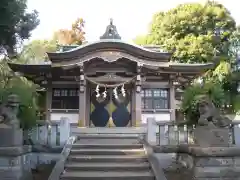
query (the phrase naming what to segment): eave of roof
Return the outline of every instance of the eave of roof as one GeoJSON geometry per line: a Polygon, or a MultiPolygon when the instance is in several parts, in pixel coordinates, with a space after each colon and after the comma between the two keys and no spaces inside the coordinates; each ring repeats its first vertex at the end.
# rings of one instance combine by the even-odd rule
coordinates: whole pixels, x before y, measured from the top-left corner
{"type": "Polygon", "coordinates": [[[99,51],[105,49],[118,49],[119,51],[123,51],[133,55],[137,57],[139,57],[147,59],[153,59],[170,60],[172,53],[154,51],[137,45],[124,42],[120,40],[114,39],[106,39],[95,42],[89,43],[88,43],[64,52],[48,52],[49,59],[53,62],[62,61],[70,59],[79,58],[83,56],[92,52],[99,51]]]}
{"type": "Polygon", "coordinates": [[[203,71],[214,68],[216,65],[213,63],[208,63],[202,64],[198,63],[192,64],[178,63],[174,62],[170,62],[169,65],[169,69],[179,71],[183,71],[187,72],[191,71],[192,72],[199,71],[199,70],[203,71]]]}
{"type": "Polygon", "coordinates": [[[51,64],[22,64],[12,63],[8,63],[9,67],[15,72],[20,72],[25,74],[26,73],[32,74],[40,72],[45,72],[50,71],[52,67],[51,64]]]}
{"type": "MultiPolygon", "coordinates": [[[[199,64],[189,64],[181,63],[169,62],[167,63],[163,63],[162,66],[152,66],[144,65],[146,68],[155,70],[156,71],[168,73],[187,73],[185,74],[192,73],[197,73],[202,72],[215,67],[217,65],[213,63],[199,64]]],[[[61,67],[55,67],[51,64],[33,64],[35,65],[29,64],[22,64],[8,63],[10,68],[14,71],[16,72],[20,72],[26,74],[34,74],[44,72],[50,72],[54,69],[63,68],[61,67]]]]}

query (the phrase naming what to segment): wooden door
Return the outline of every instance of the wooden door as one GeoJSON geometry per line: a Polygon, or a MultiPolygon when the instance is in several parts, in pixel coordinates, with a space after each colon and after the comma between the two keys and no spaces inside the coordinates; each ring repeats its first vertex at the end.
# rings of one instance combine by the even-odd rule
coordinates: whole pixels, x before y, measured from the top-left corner
{"type": "Polygon", "coordinates": [[[127,92],[125,97],[123,97],[121,93],[118,93],[118,97],[117,100],[113,93],[113,89],[109,88],[108,90],[107,88],[107,95],[106,99],[102,99],[102,93],[100,98],[96,98],[96,94],[93,89],[91,95],[91,107],[90,118],[91,122],[90,126],[95,127],[124,127],[131,126],[131,93],[127,92]]]}

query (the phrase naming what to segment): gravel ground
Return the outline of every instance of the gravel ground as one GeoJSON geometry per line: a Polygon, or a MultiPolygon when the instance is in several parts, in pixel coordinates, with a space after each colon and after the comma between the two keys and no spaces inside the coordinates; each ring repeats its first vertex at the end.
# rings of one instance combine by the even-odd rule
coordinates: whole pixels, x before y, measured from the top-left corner
{"type": "Polygon", "coordinates": [[[56,163],[53,163],[49,164],[40,165],[34,170],[32,170],[33,178],[33,180],[48,180],[48,176],[49,177],[52,170],[55,164],[56,163]]]}

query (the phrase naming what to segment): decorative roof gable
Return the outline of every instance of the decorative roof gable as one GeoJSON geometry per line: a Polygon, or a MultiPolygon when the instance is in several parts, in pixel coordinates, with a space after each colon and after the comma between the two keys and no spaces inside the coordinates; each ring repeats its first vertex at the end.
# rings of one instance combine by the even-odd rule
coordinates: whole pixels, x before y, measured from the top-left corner
{"type": "Polygon", "coordinates": [[[119,39],[120,41],[121,37],[118,33],[117,29],[115,25],[113,25],[113,19],[110,19],[110,24],[106,27],[106,31],[105,32],[100,38],[101,39],[119,39]]]}

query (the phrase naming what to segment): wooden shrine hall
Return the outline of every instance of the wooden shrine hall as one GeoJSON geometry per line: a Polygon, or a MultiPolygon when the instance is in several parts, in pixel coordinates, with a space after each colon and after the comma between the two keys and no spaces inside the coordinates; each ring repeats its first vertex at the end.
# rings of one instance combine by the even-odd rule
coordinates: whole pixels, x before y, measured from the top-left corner
{"type": "Polygon", "coordinates": [[[169,121],[176,119],[176,111],[177,107],[175,95],[177,85],[189,82],[194,78],[214,66],[212,63],[206,64],[187,64],[170,62],[171,57],[171,53],[161,52],[160,47],[156,46],[139,46],[122,41],[116,27],[111,21],[107,27],[105,32],[98,41],[78,46],[63,46],[60,52],[48,53],[49,61],[36,64],[19,64],[9,63],[10,68],[14,71],[22,74],[27,78],[37,84],[45,88],[46,92],[46,119],[51,121],[58,120],[62,117],[66,117],[73,123],[77,123],[83,127],[119,127],[138,126],[143,123],[146,123],[146,118],[154,116],[159,120],[169,121]]]}

